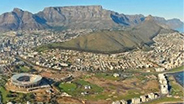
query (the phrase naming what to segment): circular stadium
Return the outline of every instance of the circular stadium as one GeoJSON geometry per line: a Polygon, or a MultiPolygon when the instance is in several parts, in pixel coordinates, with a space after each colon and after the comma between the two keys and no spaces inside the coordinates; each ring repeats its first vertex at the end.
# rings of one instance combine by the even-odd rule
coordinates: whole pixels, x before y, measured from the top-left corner
{"type": "Polygon", "coordinates": [[[42,79],[43,78],[39,75],[30,74],[26,73],[19,73],[21,74],[16,74],[11,77],[11,83],[14,85],[18,87],[22,87],[27,88],[37,86],[39,85],[42,79]]]}

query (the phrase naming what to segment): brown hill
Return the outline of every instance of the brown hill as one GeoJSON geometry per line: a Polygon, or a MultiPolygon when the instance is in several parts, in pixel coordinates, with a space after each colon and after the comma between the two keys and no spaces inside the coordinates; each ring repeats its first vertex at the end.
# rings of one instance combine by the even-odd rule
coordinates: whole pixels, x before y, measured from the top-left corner
{"type": "Polygon", "coordinates": [[[105,53],[113,53],[127,51],[133,49],[139,48],[143,48],[151,43],[153,43],[152,38],[158,34],[161,33],[170,32],[174,32],[171,30],[162,28],[162,27],[156,24],[152,17],[147,17],[149,18],[146,18],[145,22],[138,26],[137,26],[134,28],[124,31],[110,31],[104,30],[80,36],[72,40],[66,42],[60,43],[49,44],[49,45],[43,47],[46,47],[50,49],[53,48],[59,48],[70,49],[79,50],[96,52],[105,53]]]}

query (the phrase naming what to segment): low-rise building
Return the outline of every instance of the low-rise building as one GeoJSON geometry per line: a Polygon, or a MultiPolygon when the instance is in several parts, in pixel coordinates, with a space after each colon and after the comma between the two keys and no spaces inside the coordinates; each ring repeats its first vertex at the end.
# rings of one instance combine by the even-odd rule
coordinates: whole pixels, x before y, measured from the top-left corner
{"type": "Polygon", "coordinates": [[[161,72],[165,71],[165,68],[155,68],[156,73],[157,72],[161,72]]]}
{"type": "Polygon", "coordinates": [[[140,95],[141,102],[146,102],[146,96],[142,95],[141,97],[140,95]]]}
{"type": "Polygon", "coordinates": [[[126,101],[122,99],[121,101],[120,99],[121,104],[128,104],[127,101],[126,101]]]}
{"type": "Polygon", "coordinates": [[[131,104],[140,104],[141,102],[140,98],[132,98],[131,100],[131,104]]]}
{"type": "Polygon", "coordinates": [[[168,94],[169,93],[168,89],[168,85],[160,85],[161,89],[161,93],[164,94],[168,94]]]}
{"type": "Polygon", "coordinates": [[[148,98],[152,100],[155,99],[155,94],[154,93],[150,93],[149,95],[148,93],[148,98]]]}
{"type": "Polygon", "coordinates": [[[118,77],[121,76],[117,73],[114,73],[113,75],[114,77],[118,77]]]}
{"type": "Polygon", "coordinates": [[[112,104],[121,104],[121,102],[119,101],[116,101],[112,102],[112,104]]]}
{"type": "Polygon", "coordinates": [[[161,94],[165,94],[164,95],[169,93],[167,80],[165,74],[161,73],[163,74],[158,74],[159,83],[160,83],[161,94]]]}

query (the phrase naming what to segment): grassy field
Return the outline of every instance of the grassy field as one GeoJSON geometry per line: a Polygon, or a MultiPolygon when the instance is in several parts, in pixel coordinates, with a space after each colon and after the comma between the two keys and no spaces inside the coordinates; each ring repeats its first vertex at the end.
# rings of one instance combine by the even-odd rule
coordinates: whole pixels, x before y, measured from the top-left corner
{"type": "Polygon", "coordinates": [[[2,86],[0,86],[0,93],[2,97],[2,100],[3,104],[4,104],[10,101],[14,101],[18,102],[25,103],[28,101],[34,102],[34,95],[32,93],[24,94],[20,93],[16,93],[8,91],[2,86]]]}
{"type": "Polygon", "coordinates": [[[9,94],[11,94],[2,86],[0,86],[0,93],[2,97],[2,102],[5,103],[10,99],[6,96],[9,94]]]}
{"type": "Polygon", "coordinates": [[[113,81],[118,80],[121,79],[119,77],[115,77],[111,74],[101,73],[97,73],[96,72],[95,77],[100,78],[102,78],[110,80],[115,80],[113,81]]]}
{"type": "Polygon", "coordinates": [[[1,79],[0,80],[0,86],[4,86],[6,84],[6,80],[4,79],[8,79],[8,77],[2,76],[0,76],[0,78],[3,78],[1,79]]]}
{"type": "Polygon", "coordinates": [[[70,94],[73,94],[71,92],[75,91],[77,87],[76,84],[70,83],[61,83],[59,86],[59,87],[61,90],[70,94]]]}
{"type": "Polygon", "coordinates": [[[176,102],[177,100],[177,102],[181,101],[182,103],[182,100],[178,98],[176,98],[170,97],[172,98],[164,97],[166,98],[162,98],[155,100],[151,101],[148,103],[143,103],[146,104],[157,104],[163,102],[176,102]]]}
{"type": "Polygon", "coordinates": [[[75,82],[77,85],[81,85],[83,87],[87,85],[87,86],[91,86],[91,90],[90,91],[94,93],[99,93],[103,91],[103,88],[100,87],[96,85],[83,80],[78,80],[75,82]]]}
{"type": "Polygon", "coordinates": [[[184,93],[184,88],[176,82],[173,76],[170,76],[169,79],[169,83],[171,86],[171,95],[176,96],[178,96],[183,97],[184,93]]]}
{"type": "Polygon", "coordinates": [[[127,73],[126,72],[127,76],[126,78],[118,77],[115,78],[113,75],[113,73],[97,73],[94,75],[89,77],[85,77],[85,80],[87,80],[91,82],[96,82],[94,83],[101,86],[104,88],[104,92],[101,93],[96,96],[86,96],[85,98],[89,99],[98,100],[103,100],[110,99],[114,101],[123,99],[128,100],[135,97],[140,97],[138,96],[143,95],[149,93],[150,93],[150,91],[156,92],[160,90],[159,89],[157,86],[157,83],[154,82],[158,82],[153,78],[147,79],[147,77],[151,75],[147,74],[149,75],[143,75],[140,73],[137,74],[132,76],[132,74],[127,73]],[[148,84],[153,83],[151,82],[156,83],[152,86],[146,84],[148,84]],[[129,85],[126,85],[127,84],[129,85]],[[145,91],[142,91],[143,90],[145,91]]]}
{"type": "Polygon", "coordinates": [[[102,93],[98,94],[90,96],[83,96],[84,99],[89,100],[97,101],[98,100],[104,100],[108,98],[109,98],[108,94],[107,94],[102,93]]]}
{"type": "Polygon", "coordinates": [[[103,91],[103,88],[100,87],[96,85],[83,80],[75,80],[74,82],[70,83],[61,83],[59,84],[59,88],[60,90],[65,92],[75,97],[77,96],[77,97],[81,96],[79,97],[83,96],[80,94],[83,92],[88,92],[90,93],[86,96],[90,96],[93,95],[97,93],[99,93],[103,91]],[[91,87],[91,89],[86,89],[84,88],[86,85],[91,87]]]}
{"type": "Polygon", "coordinates": [[[2,97],[2,102],[4,103],[8,100],[9,100],[7,97],[7,95],[10,93],[5,89],[4,85],[5,87],[6,81],[5,79],[7,78],[8,80],[8,78],[4,76],[0,76],[3,78],[1,79],[0,80],[0,93],[2,97]]]}
{"type": "Polygon", "coordinates": [[[180,66],[180,67],[175,68],[168,71],[166,72],[169,73],[174,73],[184,71],[184,66],[180,66]]]}
{"type": "Polygon", "coordinates": [[[30,68],[25,66],[21,66],[20,68],[21,72],[29,72],[30,70],[30,68]]]}
{"type": "Polygon", "coordinates": [[[31,70],[31,68],[27,66],[23,65],[25,66],[19,65],[21,66],[16,66],[15,68],[15,72],[24,73],[30,72],[31,70]]]}

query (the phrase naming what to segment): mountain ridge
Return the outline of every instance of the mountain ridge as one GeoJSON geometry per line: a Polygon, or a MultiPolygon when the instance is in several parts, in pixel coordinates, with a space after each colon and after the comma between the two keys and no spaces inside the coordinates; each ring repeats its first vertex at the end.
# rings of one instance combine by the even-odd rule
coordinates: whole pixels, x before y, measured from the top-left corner
{"type": "MultiPolygon", "coordinates": [[[[39,12],[34,14],[30,12],[17,8],[14,8],[13,11],[4,13],[0,15],[0,31],[4,31],[15,30],[13,31],[22,30],[38,30],[49,29],[53,29],[56,27],[62,30],[63,28],[68,29],[98,29],[96,30],[105,29],[121,29],[125,27],[133,27],[140,24],[140,23],[145,22],[144,21],[146,17],[143,15],[130,15],[122,14],[109,10],[103,9],[103,7],[99,5],[94,5],[90,6],[73,6],[53,7],[47,7],[43,9],[43,10],[39,12]]],[[[184,24],[178,19],[174,19],[166,20],[165,18],[159,17],[154,17],[154,20],[160,25],[164,27],[171,28],[173,28],[171,29],[182,27],[180,26],[184,24]]]]}

